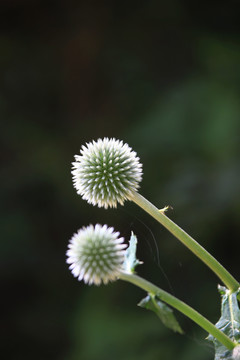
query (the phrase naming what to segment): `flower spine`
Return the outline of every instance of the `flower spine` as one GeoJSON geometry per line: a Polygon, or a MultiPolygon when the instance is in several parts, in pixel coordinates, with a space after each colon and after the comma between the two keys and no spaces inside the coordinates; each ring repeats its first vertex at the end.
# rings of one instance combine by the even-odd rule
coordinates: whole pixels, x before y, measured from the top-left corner
{"type": "Polygon", "coordinates": [[[139,183],[142,179],[142,166],[136,153],[126,144],[119,140],[104,138],[87,144],[80,149],[80,155],[75,155],[75,162],[72,163],[73,167],[72,173],[74,186],[80,195],[91,204],[106,208],[111,207],[116,207],[119,202],[122,206],[125,200],[130,199],[132,193],[139,188],[139,183]]]}
{"type": "Polygon", "coordinates": [[[91,225],[84,227],[74,234],[69,243],[67,254],[67,263],[70,264],[70,269],[73,275],[79,279],[77,280],[83,280],[85,283],[99,285],[102,283],[106,284],[110,281],[116,280],[122,268],[125,252],[126,244],[123,244],[124,239],[119,237],[119,232],[114,232],[114,228],[103,225],[96,224],[95,226],[91,225]]]}

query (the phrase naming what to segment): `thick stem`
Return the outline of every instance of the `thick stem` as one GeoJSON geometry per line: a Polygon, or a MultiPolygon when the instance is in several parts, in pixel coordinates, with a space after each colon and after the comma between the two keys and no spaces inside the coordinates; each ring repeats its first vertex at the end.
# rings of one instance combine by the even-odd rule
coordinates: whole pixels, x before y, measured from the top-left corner
{"type": "Polygon", "coordinates": [[[163,213],[157,209],[154,205],[137,192],[134,192],[130,199],[138,205],[144,210],[148,213],[159,222],[187,247],[209,267],[222,281],[225,285],[230,291],[235,292],[238,290],[240,285],[234,277],[205,249],[181,228],[171,220],[163,213]]]}
{"type": "Polygon", "coordinates": [[[122,272],[119,277],[122,280],[127,281],[141,288],[147,292],[151,294],[155,295],[161,300],[165,302],[185,315],[213,336],[227,348],[231,350],[238,344],[235,343],[207,319],[195,310],[188,305],[183,302],[172,295],[154,285],[148,281],[136,275],[124,273],[122,272]]]}

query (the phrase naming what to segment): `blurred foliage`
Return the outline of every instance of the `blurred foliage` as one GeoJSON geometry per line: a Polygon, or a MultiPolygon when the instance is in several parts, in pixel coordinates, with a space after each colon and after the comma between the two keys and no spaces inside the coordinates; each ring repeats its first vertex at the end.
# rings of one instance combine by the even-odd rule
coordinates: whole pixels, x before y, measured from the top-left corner
{"type": "MultiPolygon", "coordinates": [[[[240,335],[240,311],[238,303],[237,297],[239,293],[239,289],[234,293],[230,293],[228,289],[223,286],[219,286],[218,289],[221,296],[221,316],[215,326],[223,332],[232,340],[237,343],[239,343],[240,335]]],[[[215,346],[215,356],[214,360],[222,360],[220,359],[232,360],[235,356],[234,352],[228,349],[224,346],[216,339],[212,335],[208,335],[208,340],[213,341],[215,346]]]]}
{"type": "Polygon", "coordinates": [[[240,65],[239,19],[236,0],[212,2],[205,7],[202,2],[178,1],[88,2],[72,0],[49,1],[2,0],[0,6],[0,66],[1,86],[0,90],[1,142],[1,224],[2,234],[0,262],[2,299],[3,353],[11,359],[60,360],[156,359],[209,360],[213,358],[213,350],[203,338],[207,335],[182,316],[177,315],[186,335],[177,335],[164,328],[155,316],[135,306],[145,294],[129,284],[118,282],[106,287],[94,288],[85,286],[73,279],[64,261],[68,240],[77,229],[90,223],[108,223],[128,239],[132,229],[139,239],[139,258],[145,262],[138,271],[142,275],[187,302],[215,322],[219,319],[220,309],[215,276],[152,219],[131,203],[117,209],[108,211],[90,206],[78,196],[72,186],[70,171],[73,156],[84,142],[106,136],[123,139],[138,153],[144,166],[144,175],[141,192],[158,206],[172,205],[169,215],[209,250],[239,279],[239,225],[240,203],[239,199],[240,155],[240,65]]]}

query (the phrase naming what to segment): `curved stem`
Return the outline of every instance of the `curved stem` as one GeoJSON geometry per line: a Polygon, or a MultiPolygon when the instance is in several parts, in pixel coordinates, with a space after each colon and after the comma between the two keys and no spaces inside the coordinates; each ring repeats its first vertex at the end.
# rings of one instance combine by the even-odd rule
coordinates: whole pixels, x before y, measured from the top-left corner
{"type": "Polygon", "coordinates": [[[168,304],[182,313],[192,320],[206,331],[212,335],[226,347],[231,350],[238,344],[235,343],[207,319],[191,307],[172,295],[154,285],[148,281],[136,275],[122,272],[119,277],[122,280],[127,281],[141,288],[149,293],[157,296],[161,300],[168,304]]]}
{"type": "Polygon", "coordinates": [[[234,277],[204,248],[182,229],[165,215],[160,211],[151,203],[141,195],[134,191],[130,199],[148,213],[159,222],[187,247],[209,267],[222,281],[225,285],[230,291],[235,292],[238,290],[240,285],[234,277]]]}

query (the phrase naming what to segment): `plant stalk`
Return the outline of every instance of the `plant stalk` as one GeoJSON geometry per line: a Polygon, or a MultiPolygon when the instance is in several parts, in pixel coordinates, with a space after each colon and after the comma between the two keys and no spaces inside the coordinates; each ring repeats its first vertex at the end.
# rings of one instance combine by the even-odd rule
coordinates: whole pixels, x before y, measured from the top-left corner
{"type": "Polygon", "coordinates": [[[231,292],[235,292],[239,289],[240,285],[237,281],[217,260],[204,248],[182,229],[165,215],[164,213],[160,211],[150,202],[137,192],[134,192],[130,199],[148,213],[160,223],[168,230],[179,240],[187,247],[199,258],[218,276],[225,285],[231,292]]]}
{"type": "Polygon", "coordinates": [[[141,288],[147,292],[158,297],[158,298],[171,306],[179,311],[185,315],[213,336],[227,348],[231,350],[238,344],[235,343],[227,336],[208,320],[203,316],[191,307],[177,298],[165,291],[159,288],[148,281],[136,275],[127,273],[121,272],[119,277],[120,279],[131,283],[141,288]]]}

